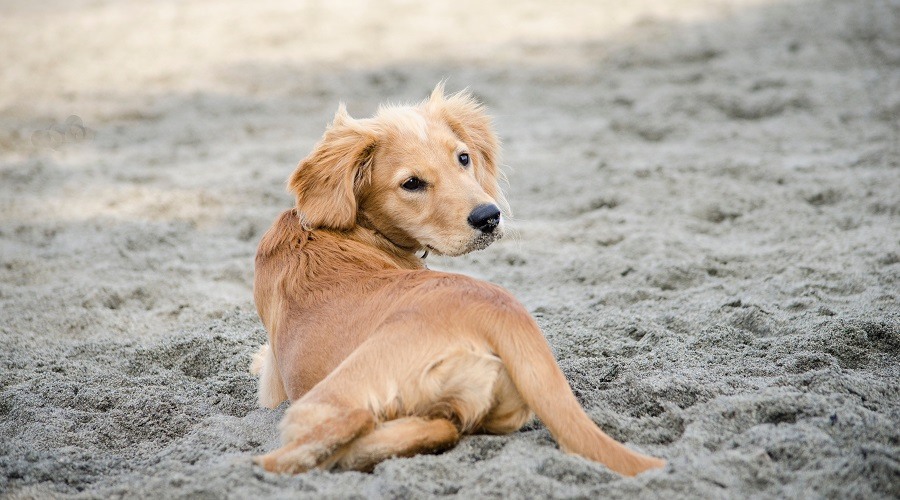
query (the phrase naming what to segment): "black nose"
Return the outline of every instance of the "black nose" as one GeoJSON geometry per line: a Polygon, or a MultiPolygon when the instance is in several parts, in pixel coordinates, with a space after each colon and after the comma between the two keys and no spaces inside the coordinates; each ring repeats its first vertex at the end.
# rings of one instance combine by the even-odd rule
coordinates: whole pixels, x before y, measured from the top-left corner
{"type": "Polygon", "coordinates": [[[478,206],[472,211],[467,220],[471,226],[485,233],[493,232],[495,228],[499,225],[501,212],[498,207],[492,204],[484,204],[478,206]]]}

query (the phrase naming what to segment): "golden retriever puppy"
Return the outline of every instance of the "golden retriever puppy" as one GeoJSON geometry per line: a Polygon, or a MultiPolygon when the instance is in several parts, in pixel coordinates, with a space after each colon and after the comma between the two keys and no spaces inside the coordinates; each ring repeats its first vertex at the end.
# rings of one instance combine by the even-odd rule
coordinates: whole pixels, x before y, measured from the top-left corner
{"type": "Polygon", "coordinates": [[[281,214],[263,237],[257,250],[254,294],[258,311],[270,338],[255,357],[251,370],[260,376],[259,403],[272,409],[286,399],[293,401],[280,424],[283,447],[255,459],[265,470],[296,473],[316,467],[369,470],[384,459],[443,450],[454,445],[464,433],[514,433],[536,413],[564,450],[601,463],[620,474],[631,475],[663,466],[665,462],[630,450],[601,431],[581,409],[536,323],[514,297],[498,286],[461,275],[428,270],[421,255],[428,252],[454,256],[484,248],[503,234],[505,201],[498,186],[498,144],[488,116],[468,93],[446,96],[440,84],[428,100],[414,107],[382,107],[371,119],[352,119],[342,106],[321,140],[290,176],[287,187],[296,197],[296,207],[281,214]]]}

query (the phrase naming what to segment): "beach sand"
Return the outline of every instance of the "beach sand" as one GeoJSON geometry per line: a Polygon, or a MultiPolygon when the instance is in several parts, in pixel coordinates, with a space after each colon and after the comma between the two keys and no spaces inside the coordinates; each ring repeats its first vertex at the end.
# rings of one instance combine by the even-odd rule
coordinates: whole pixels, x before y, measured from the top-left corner
{"type": "Polygon", "coordinates": [[[897,1],[777,1],[655,0],[628,2],[336,2],[122,2],[79,0],[5,3],[0,8],[0,369],[0,498],[115,498],[402,497],[878,498],[900,496],[900,7],[897,1]],[[315,472],[290,477],[263,473],[249,459],[278,445],[277,423],[285,411],[258,409],[248,360],[266,337],[252,302],[253,258],[257,242],[276,215],[293,204],[283,182],[320,136],[342,100],[356,117],[371,115],[380,102],[418,102],[444,77],[450,90],[470,89],[486,104],[502,140],[514,234],[478,253],[455,259],[428,257],[429,267],[482,277],[510,289],[536,317],[584,408],[603,429],[629,446],[668,459],[666,469],[624,479],[593,463],[562,453],[539,421],[510,436],[470,436],[445,454],[385,461],[372,474],[315,472]]]}

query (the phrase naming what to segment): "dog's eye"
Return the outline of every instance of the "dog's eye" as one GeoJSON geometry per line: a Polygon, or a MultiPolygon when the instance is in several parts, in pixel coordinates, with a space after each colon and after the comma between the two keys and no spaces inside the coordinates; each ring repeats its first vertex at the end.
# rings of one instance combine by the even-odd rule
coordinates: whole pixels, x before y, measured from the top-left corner
{"type": "Polygon", "coordinates": [[[422,180],[416,177],[411,177],[404,182],[401,186],[404,189],[410,191],[418,191],[424,189],[426,185],[425,181],[422,180]]]}
{"type": "Polygon", "coordinates": [[[461,165],[464,166],[468,166],[470,161],[469,154],[467,153],[460,153],[458,156],[458,160],[461,165]]]}

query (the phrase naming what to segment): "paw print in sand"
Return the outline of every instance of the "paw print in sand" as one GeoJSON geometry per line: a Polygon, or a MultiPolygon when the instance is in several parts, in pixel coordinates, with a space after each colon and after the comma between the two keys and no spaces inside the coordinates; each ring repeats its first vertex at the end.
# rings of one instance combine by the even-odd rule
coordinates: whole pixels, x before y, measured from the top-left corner
{"type": "Polygon", "coordinates": [[[91,140],[94,136],[94,131],[84,126],[83,121],[78,115],[71,115],[61,124],[56,124],[52,125],[45,130],[38,130],[33,133],[31,138],[32,144],[38,149],[49,148],[59,151],[64,145],[79,143],[91,140]]]}

